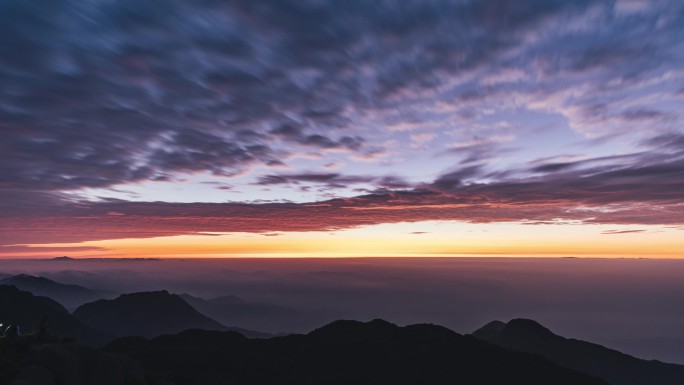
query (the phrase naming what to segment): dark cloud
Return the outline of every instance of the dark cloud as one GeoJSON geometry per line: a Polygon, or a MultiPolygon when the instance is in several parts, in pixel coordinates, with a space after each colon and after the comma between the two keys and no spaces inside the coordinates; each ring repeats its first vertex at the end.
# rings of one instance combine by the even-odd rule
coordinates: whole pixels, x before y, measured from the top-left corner
{"type": "Polygon", "coordinates": [[[467,187],[501,197],[509,197],[515,200],[519,197],[523,199],[563,199],[574,200],[588,204],[606,204],[633,201],[641,202],[665,200],[676,201],[678,195],[684,187],[684,159],[667,163],[622,167],[614,165],[602,166],[594,168],[571,171],[558,176],[552,174],[538,179],[501,182],[489,185],[467,187]]]}
{"type": "Polygon", "coordinates": [[[684,133],[674,132],[660,135],[642,141],[642,145],[652,148],[656,148],[656,152],[664,152],[662,151],[673,152],[680,156],[684,156],[684,133]]]}
{"type": "MultiPolygon", "coordinates": [[[[491,58],[520,43],[525,33],[548,18],[577,14],[598,1],[529,1],[524,3],[496,0],[477,2],[442,1],[406,2],[307,2],[291,1],[249,2],[143,2],[128,0],[107,3],[66,0],[29,2],[14,0],[4,2],[0,11],[0,54],[0,119],[4,136],[0,149],[2,186],[31,189],[72,189],[108,186],[119,183],[168,178],[168,174],[206,170],[222,175],[236,174],[255,164],[276,162],[272,135],[265,135],[282,121],[294,118],[303,127],[294,133],[281,130],[281,134],[301,145],[361,152],[367,139],[361,135],[342,133],[330,136],[328,130],[349,130],[351,121],[344,111],[379,107],[390,96],[434,87],[444,81],[438,73],[455,73],[488,63],[491,58]]],[[[371,156],[367,149],[360,156],[371,156]]]]}
{"type": "Polygon", "coordinates": [[[657,53],[656,48],[646,44],[639,46],[640,42],[630,41],[623,37],[620,39],[614,39],[609,42],[593,42],[588,48],[584,48],[576,58],[572,64],[572,69],[576,71],[585,71],[598,68],[602,69],[611,66],[620,65],[626,63],[645,65],[650,64],[651,60],[648,56],[657,53]]]}
{"type": "Polygon", "coordinates": [[[267,175],[260,177],[257,183],[261,185],[290,184],[295,184],[303,182],[320,183],[331,183],[335,182],[340,183],[361,183],[370,181],[372,178],[364,177],[346,176],[336,173],[303,173],[301,174],[291,174],[267,175]]]}
{"type": "Polygon", "coordinates": [[[622,234],[639,233],[647,231],[643,229],[637,229],[635,230],[607,230],[602,232],[601,234],[611,235],[612,234],[622,234]]]}
{"type": "Polygon", "coordinates": [[[486,137],[476,136],[470,141],[465,143],[457,144],[448,148],[444,153],[448,155],[456,156],[460,158],[460,163],[464,165],[469,165],[486,163],[490,160],[495,158],[505,153],[513,151],[512,147],[503,145],[501,140],[496,137],[486,137]]]}
{"type": "Polygon", "coordinates": [[[329,149],[332,148],[339,148],[356,149],[360,148],[363,143],[363,139],[359,137],[352,137],[346,136],[342,138],[337,142],[332,140],[331,139],[319,134],[313,134],[305,137],[300,143],[329,149]]]}
{"type": "MultiPolygon", "coordinates": [[[[554,162],[544,163],[554,158],[537,160],[530,163],[539,164],[530,170],[535,173],[549,173],[567,171],[573,169],[575,170],[580,168],[593,167],[593,173],[601,172],[604,169],[612,169],[624,167],[631,164],[637,164],[641,163],[648,158],[648,154],[643,152],[626,154],[591,158],[564,162],[554,162]]],[[[659,161],[664,161],[659,156],[659,161]]]]}
{"type": "Polygon", "coordinates": [[[404,190],[413,188],[415,184],[412,184],[400,177],[394,176],[387,176],[374,180],[373,183],[380,188],[394,191],[399,190],[404,190]]]}
{"type": "Polygon", "coordinates": [[[533,168],[532,171],[537,172],[552,172],[561,171],[572,168],[576,167],[580,162],[564,162],[562,163],[550,163],[541,165],[533,168]]]}
{"type": "Polygon", "coordinates": [[[293,124],[284,124],[270,131],[274,136],[286,139],[296,144],[315,147],[323,149],[338,149],[359,150],[364,143],[364,138],[357,136],[344,136],[336,140],[320,134],[307,134],[299,127],[293,124]]]}
{"type": "Polygon", "coordinates": [[[0,246],[0,253],[15,253],[19,254],[34,253],[67,253],[71,252],[94,251],[107,251],[108,249],[100,247],[88,246],[59,247],[40,247],[32,246],[17,245],[13,246],[0,246]]]}
{"type": "Polygon", "coordinates": [[[5,189],[0,189],[0,217],[39,217],[47,214],[52,215],[59,215],[70,212],[78,203],[71,197],[61,193],[40,191],[5,189]]]}
{"type": "Polygon", "coordinates": [[[438,190],[454,190],[465,185],[465,180],[481,174],[482,166],[468,166],[448,173],[440,176],[430,185],[438,190]]]}
{"type": "Polygon", "coordinates": [[[234,190],[234,186],[226,183],[213,181],[205,181],[200,183],[210,185],[219,190],[234,190]]]}
{"type": "Polygon", "coordinates": [[[337,173],[318,173],[313,172],[309,173],[285,174],[264,175],[258,178],[256,184],[265,186],[274,185],[298,185],[304,183],[322,184],[332,188],[345,188],[357,184],[370,184],[379,189],[388,190],[400,190],[413,188],[413,185],[399,177],[393,176],[376,177],[372,176],[345,175],[337,173]]]}
{"type": "Polygon", "coordinates": [[[246,144],[241,146],[227,139],[214,135],[194,130],[185,130],[175,134],[169,142],[165,144],[164,148],[156,151],[150,158],[150,164],[156,169],[171,171],[189,172],[196,171],[209,171],[216,175],[223,175],[230,176],[240,173],[246,165],[259,162],[268,164],[277,155],[268,147],[261,144],[246,144]]]}
{"type": "Polygon", "coordinates": [[[656,110],[644,108],[640,108],[638,109],[628,109],[622,113],[622,117],[627,120],[661,120],[669,118],[669,114],[656,110]]]}
{"type": "MultiPolygon", "coordinates": [[[[251,232],[264,233],[290,231],[325,231],[385,223],[412,222],[432,220],[451,220],[477,223],[508,222],[554,223],[559,220],[601,224],[683,225],[684,208],[681,204],[681,193],[684,189],[684,158],[674,162],[648,164],[642,162],[620,168],[610,167],[570,171],[564,173],[487,183],[463,183],[468,177],[478,172],[477,168],[454,171],[437,178],[435,182],[412,190],[374,193],[362,196],[307,203],[196,203],[132,202],[113,200],[98,202],[74,202],[54,207],[43,207],[40,216],[34,217],[3,211],[0,223],[0,244],[72,242],[88,240],[151,237],[209,232],[251,232]]],[[[300,183],[347,184],[361,180],[332,173],[324,174],[279,175],[262,181],[266,184],[300,183]]]]}
{"type": "MultiPolygon", "coordinates": [[[[624,212],[591,214],[601,223],[677,223],[681,207],[670,203],[682,198],[682,136],[673,122],[672,107],[622,103],[621,98],[594,97],[592,93],[651,79],[676,60],[684,5],[668,2],[667,18],[661,8],[636,19],[614,14],[614,1],[385,1],[315,2],[311,1],[223,2],[206,0],[189,2],[143,1],[10,0],[0,3],[0,212],[3,243],[11,242],[11,235],[36,242],[56,241],[58,230],[69,240],[159,236],[206,231],[264,231],[332,229],[387,222],[445,219],[476,221],[544,220],[556,218],[587,219],[587,214],[569,210],[579,205],[621,204],[624,212]],[[550,100],[580,74],[611,73],[610,80],[573,93],[571,122],[576,130],[601,129],[603,137],[651,122],[664,126],[640,143],[647,153],[624,159],[543,162],[531,170],[488,170],[487,162],[513,149],[506,140],[473,127],[456,145],[443,144],[448,154],[458,156],[462,167],[417,187],[398,176],[372,176],[301,172],[257,176],[257,185],[320,184],[330,189],[368,183],[366,196],[319,202],[318,206],[290,203],[248,204],[203,204],[139,203],[111,200],[82,202],[64,192],[149,180],[171,181],[182,173],[208,172],[223,176],[238,175],[260,165],[280,167],[303,145],[320,152],[347,152],[353,160],[376,159],[392,149],[358,118],[421,107],[415,96],[427,91],[443,91],[463,122],[471,122],[479,104],[509,98],[511,86],[493,81],[484,86],[465,75],[493,68],[536,68],[541,82],[520,92],[516,98],[550,100]],[[598,8],[599,19],[576,18],[598,8]],[[98,215],[118,213],[97,224],[98,215]],[[588,26],[611,24],[598,32],[588,26]]],[[[399,122],[422,122],[420,117],[406,113],[399,122]]],[[[428,95],[431,107],[438,103],[434,94],[428,95]]]]}

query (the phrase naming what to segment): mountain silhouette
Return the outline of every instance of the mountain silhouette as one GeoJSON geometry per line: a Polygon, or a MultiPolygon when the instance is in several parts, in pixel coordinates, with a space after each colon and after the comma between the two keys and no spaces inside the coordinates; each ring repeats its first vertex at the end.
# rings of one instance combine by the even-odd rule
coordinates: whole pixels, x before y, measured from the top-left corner
{"type": "Polygon", "coordinates": [[[684,384],[684,366],[640,359],[631,356],[596,344],[579,340],[566,338],[557,335],[535,321],[526,319],[515,319],[505,323],[498,321],[491,322],[471,334],[477,338],[510,349],[522,352],[537,354],[559,365],[570,368],[600,377],[614,385],[667,385],[684,384]]]}
{"type": "Polygon", "coordinates": [[[501,384],[608,385],[605,381],[571,369],[561,367],[537,356],[511,351],[435,325],[415,325],[400,327],[382,320],[375,320],[370,322],[337,321],[304,335],[292,335],[262,339],[249,339],[235,332],[189,330],[173,335],[165,335],[150,339],[135,337],[120,338],[111,342],[105,349],[109,352],[127,355],[139,361],[148,373],[148,378],[157,378],[160,383],[213,384],[325,384],[329,385],[368,384],[470,384],[486,385],[501,384]]]}
{"type": "Polygon", "coordinates": [[[184,330],[191,329],[222,330],[236,330],[252,337],[265,337],[270,335],[237,328],[228,328],[220,323],[200,313],[179,296],[163,290],[159,291],[125,294],[111,300],[100,300],[82,305],[74,312],[74,316],[83,322],[119,336],[135,336],[152,337],[169,333],[177,333],[184,330]]]}
{"type": "Polygon", "coordinates": [[[228,325],[265,331],[275,333],[308,330],[319,324],[318,318],[306,312],[278,305],[246,301],[233,295],[207,299],[200,298],[187,294],[180,294],[182,298],[201,313],[206,315],[224,324],[228,325]]]}
{"type": "MultiPolygon", "coordinates": [[[[8,362],[13,370],[4,378],[0,378],[0,383],[17,385],[151,385],[146,383],[144,370],[138,362],[126,356],[108,353],[90,346],[73,343],[50,343],[23,347],[18,356],[9,358],[8,362]]],[[[11,347],[6,344],[0,348],[4,354],[9,353],[11,347]]]]}
{"type": "Polygon", "coordinates": [[[42,277],[24,274],[21,274],[1,279],[0,284],[14,285],[21,290],[28,291],[35,295],[48,297],[55,300],[71,311],[72,311],[82,304],[96,300],[102,297],[95,292],[82,286],[68,284],[64,284],[42,277]]]}
{"type": "Polygon", "coordinates": [[[97,345],[101,345],[113,339],[113,335],[97,330],[73,317],[64,307],[50,298],[37,296],[29,292],[19,290],[16,286],[6,285],[0,285],[0,323],[18,325],[22,333],[28,333],[38,330],[42,319],[46,317],[49,331],[63,337],[72,337],[80,342],[97,345]]]}

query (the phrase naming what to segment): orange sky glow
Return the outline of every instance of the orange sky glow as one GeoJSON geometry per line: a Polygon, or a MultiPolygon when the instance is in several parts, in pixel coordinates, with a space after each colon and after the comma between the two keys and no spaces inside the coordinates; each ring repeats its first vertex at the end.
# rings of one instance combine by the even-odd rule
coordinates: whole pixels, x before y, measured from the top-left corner
{"type": "MultiPolygon", "coordinates": [[[[52,257],[63,254],[73,257],[153,257],[176,258],[267,257],[366,257],[403,256],[408,257],[433,256],[492,256],[579,257],[684,258],[684,237],[680,237],[681,229],[663,226],[561,224],[551,225],[534,225],[519,223],[474,224],[455,222],[426,221],[417,223],[384,224],[334,231],[248,233],[237,232],[88,241],[84,242],[23,245],[22,257],[52,257]]],[[[0,257],[18,257],[17,252],[1,252],[0,257]]]]}

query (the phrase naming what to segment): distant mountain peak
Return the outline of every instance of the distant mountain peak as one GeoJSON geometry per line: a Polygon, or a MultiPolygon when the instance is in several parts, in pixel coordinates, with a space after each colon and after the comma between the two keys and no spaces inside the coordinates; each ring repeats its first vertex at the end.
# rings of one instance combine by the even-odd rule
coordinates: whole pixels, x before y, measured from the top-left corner
{"type": "Polygon", "coordinates": [[[396,325],[383,319],[377,318],[368,322],[367,324],[371,326],[378,327],[384,327],[395,328],[398,326],[396,325]]]}
{"type": "Polygon", "coordinates": [[[225,295],[227,296],[222,296],[210,299],[209,302],[228,304],[239,304],[246,303],[246,301],[239,297],[235,295],[225,295]]]}
{"type": "Polygon", "coordinates": [[[485,340],[489,340],[493,338],[497,335],[506,327],[506,323],[496,320],[488,323],[471,334],[477,338],[485,340]]]}
{"type": "Polygon", "coordinates": [[[337,320],[313,331],[312,333],[327,331],[348,331],[362,329],[371,329],[378,330],[382,329],[387,330],[393,330],[398,328],[397,325],[381,319],[374,319],[367,322],[352,320],[337,320]]]}
{"type": "Polygon", "coordinates": [[[128,293],[120,295],[120,298],[143,298],[166,297],[178,297],[178,296],[170,293],[166,290],[160,290],[156,291],[150,291],[142,292],[128,293]]]}
{"type": "Polygon", "coordinates": [[[229,295],[210,299],[204,299],[186,293],[180,294],[181,298],[201,313],[226,325],[247,329],[253,329],[277,333],[297,331],[302,332],[311,330],[313,326],[318,325],[317,317],[307,312],[274,304],[247,301],[233,295],[229,295]]]}
{"type": "Polygon", "coordinates": [[[77,320],[70,314],[60,304],[49,298],[32,294],[13,285],[0,284],[0,322],[15,324],[21,327],[22,332],[30,332],[39,328],[42,319],[47,316],[49,330],[59,335],[76,338],[83,342],[102,343],[114,337],[90,327],[77,320]]]}
{"type": "Polygon", "coordinates": [[[17,286],[21,290],[27,291],[35,295],[48,297],[58,302],[70,310],[72,310],[84,303],[99,299],[100,295],[89,289],[76,285],[57,282],[45,277],[26,274],[20,274],[0,279],[0,284],[5,284],[17,286]]]}
{"type": "Polygon", "coordinates": [[[210,318],[200,313],[180,297],[165,290],[123,294],[113,300],[100,300],[80,306],[74,313],[76,317],[87,323],[120,336],[141,336],[150,337],[167,333],[176,333],[188,329],[196,328],[214,330],[226,330],[225,326],[210,318]]]}
{"type": "Polygon", "coordinates": [[[39,276],[36,276],[28,274],[18,274],[13,276],[9,277],[3,279],[3,281],[8,281],[12,280],[17,281],[19,280],[24,281],[32,281],[46,283],[56,283],[56,282],[47,278],[39,276]]]}
{"type": "Polygon", "coordinates": [[[533,333],[540,336],[556,336],[553,332],[539,323],[533,320],[527,319],[520,318],[509,321],[501,331],[506,332],[512,332],[533,333]]]}
{"type": "Polygon", "coordinates": [[[475,331],[472,335],[477,338],[502,347],[518,351],[540,355],[559,365],[600,377],[615,385],[648,385],[652,384],[667,385],[677,385],[684,384],[684,366],[643,360],[630,356],[597,344],[574,339],[569,339],[554,333],[537,322],[529,319],[514,319],[505,324],[498,321],[494,321],[475,331]]]}
{"type": "Polygon", "coordinates": [[[496,320],[488,323],[471,334],[479,339],[488,340],[492,340],[503,336],[526,339],[533,338],[547,338],[558,337],[553,332],[536,321],[522,318],[513,319],[506,323],[496,320]]]}
{"type": "Polygon", "coordinates": [[[383,340],[391,338],[401,332],[402,328],[390,322],[380,319],[376,319],[366,322],[351,320],[339,320],[314,330],[307,335],[320,340],[338,343],[349,343],[358,340],[383,340]]]}

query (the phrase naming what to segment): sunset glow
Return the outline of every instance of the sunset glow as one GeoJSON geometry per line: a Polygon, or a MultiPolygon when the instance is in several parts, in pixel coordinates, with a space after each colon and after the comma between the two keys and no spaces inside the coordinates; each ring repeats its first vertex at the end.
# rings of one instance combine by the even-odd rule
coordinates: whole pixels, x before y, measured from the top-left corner
{"type": "MultiPolygon", "coordinates": [[[[183,235],[149,238],[130,238],[114,240],[88,241],[75,244],[39,244],[17,247],[25,256],[48,257],[60,252],[76,257],[158,257],[181,258],[195,257],[208,258],[233,257],[323,257],[414,256],[526,256],[644,258],[680,258],[684,243],[678,236],[680,229],[661,226],[627,226],[575,224],[557,225],[501,224],[473,224],[446,222],[419,222],[369,226],[356,229],[325,232],[218,233],[208,235],[183,235]]],[[[10,251],[6,256],[11,256],[18,251],[10,251]]]]}

